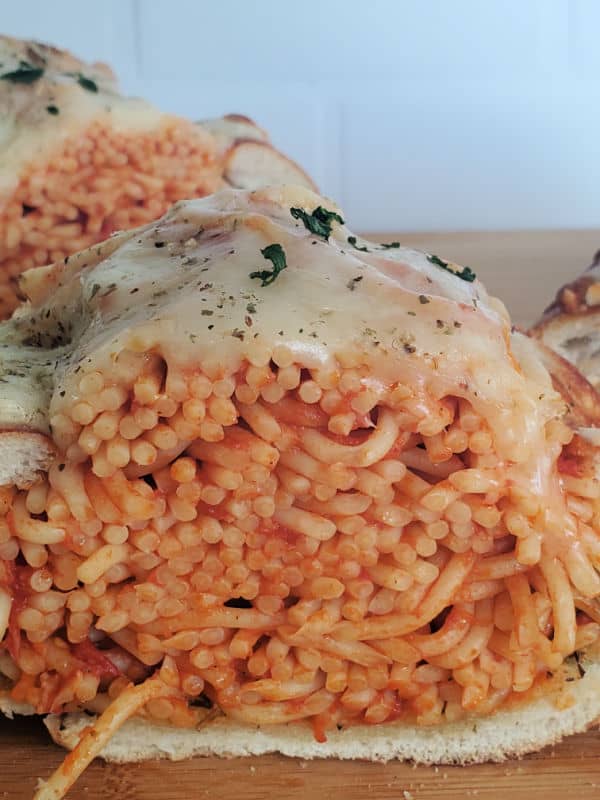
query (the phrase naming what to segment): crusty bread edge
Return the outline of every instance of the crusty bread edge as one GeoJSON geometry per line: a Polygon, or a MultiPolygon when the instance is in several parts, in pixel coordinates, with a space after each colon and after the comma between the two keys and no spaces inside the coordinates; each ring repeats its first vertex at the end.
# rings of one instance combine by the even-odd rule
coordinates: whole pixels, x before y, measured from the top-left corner
{"type": "MultiPolygon", "coordinates": [[[[151,759],[181,760],[197,756],[241,757],[276,753],[305,759],[322,758],[357,759],[385,762],[396,758],[423,764],[464,764],[506,760],[555,744],[565,736],[584,731],[600,719],[600,658],[596,653],[592,659],[581,656],[580,661],[586,672],[583,677],[560,683],[547,693],[530,702],[520,704],[487,717],[474,717],[432,728],[395,723],[372,726],[358,726],[328,733],[326,743],[315,741],[310,725],[294,723],[263,728],[249,727],[220,716],[193,731],[151,724],[139,718],[129,720],[113,737],[102,753],[104,760],[117,763],[138,762],[151,759]]],[[[45,722],[55,742],[70,750],[76,745],[81,731],[94,720],[88,714],[81,713],[46,717],[45,722]]],[[[32,713],[32,709],[0,695],[0,710],[7,714],[32,713]]]]}

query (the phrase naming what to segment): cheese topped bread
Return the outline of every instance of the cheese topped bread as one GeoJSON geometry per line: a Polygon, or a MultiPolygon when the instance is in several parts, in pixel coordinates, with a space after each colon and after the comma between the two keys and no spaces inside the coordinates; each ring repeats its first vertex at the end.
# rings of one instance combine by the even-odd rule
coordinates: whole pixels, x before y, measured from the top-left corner
{"type": "Polygon", "coordinates": [[[120,95],[114,74],[106,65],[84,63],[67,52],[42,44],[0,36],[0,318],[7,318],[18,303],[17,278],[22,270],[56,261],[103,239],[116,230],[131,228],[161,216],[175,200],[206,195],[226,185],[249,188],[290,181],[314,187],[309,177],[296,164],[273,148],[266,133],[247,118],[238,115],[197,123],[163,112],[145,100],[120,95]]]}
{"type": "Polygon", "coordinates": [[[120,760],[160,754],[175,757],[197,752],[301,752],[307,755],[471,761],[523,752],[587,725],[600,713],[595,647],[599,628],[600,497],[595,448],[580,432],[591,420],[571,415],[533,340],[512,331],[507,312],[467,268],[398,245],[378,245],[351,234],[338,207],[306,189],[284,186],[252,191],[225,190],[205,199],[180,202],[157,222],[117,235],[62,262],[25,273],[21,288],[30,301],[0,327],[4,405],[4,459],[0,511],[0,669],[6,677],[5,709],[18,702],[38,713],[89,712],[101,715],[90,730],[77,719],[63,727],[51,716],[53,734],[76,751],[38,797],[58,797],[130,716],[139,718],[109,753],[120,760]],[[481,718],[485,737],[465,735],[481,718]]]}

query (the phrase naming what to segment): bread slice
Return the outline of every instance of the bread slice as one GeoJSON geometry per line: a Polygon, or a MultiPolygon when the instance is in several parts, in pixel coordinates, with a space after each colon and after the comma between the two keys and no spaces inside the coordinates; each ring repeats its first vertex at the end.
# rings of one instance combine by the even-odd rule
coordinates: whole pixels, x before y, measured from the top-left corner
{"type": "Polygon", "coordinates": [[[213,135],[221,151],[223,160],[223,181],[234,188],[253,190],[269,184],[296,184],[317,191],[316,186],[308,174],[295,162],[273,147],[266,132],[249,118],[238,114],[231,114],[220,118],[201,121],[201,125],[213,135]]]}
{"type": "Polygon", "coordinates": [[[554,301],[544,312],[540,319],[530,330],[530,334],[538,339],[576,367],[594,387],[600,388],[600,250],[595,255],[591,265],[574,281],[564,286],[558,291],[554,301]]]}
{"type": "Polygon", "coordinates": [[[13,483],[20,488],[28,487],[35,481],[39,473],[47,470],[55,454],[54,447],[49,438],[40,433],[20,431],[2,431],[0,435],[0,486],[13,483]]]}
{"type": "MultiPolygon", "coordinates": [[[[600,652],[595,649],[568,660],[543,693],[485,717],[472,716],[436,727],[422,727],[399,722],[370,726],[356,726],[328,732],[326,742],[317,742],[309,725],[300,723],[259,728],[247,726],[222,717],[213,718],[196,730],[180,729],[152,723],[140,718],[132,718],[113,737],[100,756],[107,761],[117,763],[139,762],[152,759],[182,760],[197,756],[242,757],[276,753],[306,759],[320,758],[359,759],[382,762],[398,759],[423,764],[469,764],[489,761],[498,762],[523,755],[557,743],[566,736],[584,731],[600,721],[600,652]]],[[[69,750],[76,746],[84,729],[94,722],[94,717],[84,713],[47,716],[44,721],[54,741],[69,750]]],[[[15,714],[34,714],[33,708],[0,694],[0,711],[11,718],[15,714]]]]}

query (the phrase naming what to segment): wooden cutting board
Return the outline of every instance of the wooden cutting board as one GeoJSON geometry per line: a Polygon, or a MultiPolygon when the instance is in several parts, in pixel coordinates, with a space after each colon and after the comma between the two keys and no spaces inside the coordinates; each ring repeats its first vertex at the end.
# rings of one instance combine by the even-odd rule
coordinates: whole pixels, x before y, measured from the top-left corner
{"type": "MultiPolygon", "coordinates": [[[[214,758],[199,758],[184,762],[149,762],[133,765],[112,765],[96,760],[75,785],[67,797],[73,800],[450,800],[592,800],[600,797],[600,731],[569,738],[558,746],[518,761],[462,767],[416,767],[403,763],[374,764],[367,762],[306,761],[278,756],[226,760],[214,758]]],[[[30,800],[40,776],[49,776],[65,754],[51,742],[41,722],[27,719],[0,721],[0,798],[8,800],[30,800]]]]}
{"type": "MultiPolygon", "coordinates": [[[[375,764],[363,762],[304,761],[276,756],[230,760],[203,758],[178,763],[162,762],[117,766],[98,761],[91,765],[68,795],[73,800],[265,800],[423,800],[570,800],[600,798],[600,732],[589,732],[519,761],[463,767],[415,767],[403,763],[375,764]]],[[[561,284],[571,279],[587,266],[600,244],[600,231],[450,233],[426,234],[379,234],[370,236],[376,241],[399,241],[472,267],[493,293],[503,298],[517,323],[523,325],[536,318],[561,284]]],[[[25,800],[32,797],[38,777],[48,777],[65,754],[52,743],[40,721],[22,718],[11,721],[0,718],[0,800],[25,800]]]]}

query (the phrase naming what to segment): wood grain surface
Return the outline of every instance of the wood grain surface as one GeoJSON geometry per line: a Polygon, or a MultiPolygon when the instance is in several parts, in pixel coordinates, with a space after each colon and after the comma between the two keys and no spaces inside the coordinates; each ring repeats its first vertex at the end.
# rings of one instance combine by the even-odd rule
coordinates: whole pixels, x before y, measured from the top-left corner
{"type": "MultiPolygon", "coordinates": [[[[129,765],[110,765],[98,760],[91,765],[69,793],[70,800],[426,800],[595,800],[600,797],[600,732],[591,732],[568,739],[557,746],[518,761],[462,767],[417,767],[404,763],[375,764],[367,762],[306,761],[278,756],[238,759],[197,758],[184,762],[151,762],[129,765]]],[[[65,754],[51,742],[40,720],[22,719],[0,720],[0,799],[27,800],[32,797],[38,777],[49,776],[65,754]]]]}
{"type": "MultiPolygon", "coordinates": [[[[97,760],[83,775],[68,795],[73,800],[213,800],[382,800],[461,800],[466,797],[481,800],[586,800],[600,797],[600,732],[589,732],[519,761],[464,767],[416,767],[403,763],[375,764],[364,762],[311,762],[275,756],[229,760],[200,758],[178,763],[162,762],[117,766],[97,760]]],[[[534,319],[553,296],[557,287],[583,270],[600,244],[600,231],[571,231],[563,232],[525,232],[370,235],[376,241],[398,240],[472,267],[494,293],[503,298],[519,325],[534,319]]],[[[58,765],[65,754],[51,742],[40,720],[22,718],[11,721],[0,718],[0,799],[20,800],[32,797],[38,777],[47,777],[58,765]]]]}

